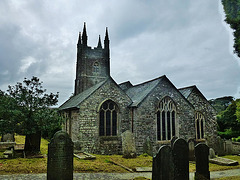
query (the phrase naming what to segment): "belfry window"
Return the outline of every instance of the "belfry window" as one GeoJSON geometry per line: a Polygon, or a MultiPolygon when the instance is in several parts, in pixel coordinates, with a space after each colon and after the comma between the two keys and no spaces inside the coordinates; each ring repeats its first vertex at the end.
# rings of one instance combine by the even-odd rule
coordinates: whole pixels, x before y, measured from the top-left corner
{"type": "Polygon", "coordinates": [[[204,137],[204,128],[205,120],[203,114],[199,112],[196,112],[195,115],[195,119],[196,135],[196,139],[203,139],[204,137]]]}
{"type": "Polygon", "coordinates": [[[159,102],[157,109],[157,139],[158,141],[171,140],[172,137],[176,135],[175,125],[176,121],[176,107],[171,98],[167,97],[164,98],[164,99],[159,102]]]}
{"type": "Polygon", "coordinates": [[[99,127],[99,135],[102,136],[116,136],[117,134],[118,114],[118,110],[117,106],[113,101],[109,100],[105,101],[100,108],[99,117],[100,126],[99,127]]]}
{"type": "Polygon", "coordinates": [[[93,65],[93,71],[94,73],[98,73],[99,71],[99,63],[97,62],[96,61],[93,65]]]}

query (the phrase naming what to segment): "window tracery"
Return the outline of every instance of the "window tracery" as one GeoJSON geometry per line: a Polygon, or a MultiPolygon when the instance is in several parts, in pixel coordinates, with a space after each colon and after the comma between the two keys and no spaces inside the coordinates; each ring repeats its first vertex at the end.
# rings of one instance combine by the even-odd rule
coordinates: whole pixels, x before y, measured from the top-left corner
{"type": "Polygon", "coordinates": [[[170,97],[165,97],[164,99],[159,102],[157,110],[157,139],[158,141],[171,140],[172,137],[176,135],[176,130],[175,126],[176,120],[176,107],[174,103],[170,97]]]}

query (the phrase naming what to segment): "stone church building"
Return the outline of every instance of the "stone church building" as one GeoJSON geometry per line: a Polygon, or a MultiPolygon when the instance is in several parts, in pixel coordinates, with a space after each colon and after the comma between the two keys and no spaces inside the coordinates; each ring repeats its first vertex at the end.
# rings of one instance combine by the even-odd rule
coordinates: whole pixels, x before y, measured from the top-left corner
{"type": "Polygon", "coordinates": [[[164,75],[140,84],[134,85],[129,81],[119,84],[114,81],[110,75],[110,52],[108,30],[106,32],[103,47],[101,42],[100,35],[97,47],[92,48],[87,45],[88,38],[85,24],[82,32],[79,36],[77,47],[77,53],[76,74],[74,95],[60,106],[60,111],[68,118],[64,124],[64,130],[66,130],[78,148],[85,152],[101,154],[122,154],[122,133],[129,129],[133,133],[135,140],[137,154],[144,153],[144,144],[150,143],[154,153],[163,144],[169,144],[171,139],[174,137],[184,138],[185,140],[194,139],[197,141],[206,141],[210,147],[214,146],[213,138],[217,136],[215,114],[215,110],[196,86],[193,86],[177,89],[171,81],[164,75]]]}

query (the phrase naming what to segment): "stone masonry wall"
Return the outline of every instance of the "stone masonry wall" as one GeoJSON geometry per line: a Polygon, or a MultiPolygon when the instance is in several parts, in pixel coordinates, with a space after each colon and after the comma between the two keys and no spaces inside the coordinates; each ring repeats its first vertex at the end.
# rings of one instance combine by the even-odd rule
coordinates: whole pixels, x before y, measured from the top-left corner
{"type": "Polygon", "coordinates": [[[195,90],[191,91],[193,92],[189,95],[188,99],[190,103],[191,102],[195,108],[196,111],[200,111],[204,116],[205,120],[205,137],[203,138],[207,139],[208,146],[215,149],[215,147],[217,147],[216,143],[218,142],[214,141],[217,139],[217,124],[215,116],[216,116],[216,112],[215,110],[208,102],[199,92],[199,91],[195,89],[195,90]]]}
{"type": "Polygon", "coordinates": [[[163,97],[169,96],[175,102],[177,110],[176,119],[176,134],[178,137],[186,139],[193,138],[195,134],[194,115],[194,109],[186,99],[166,80],[160,82],[160,83],[140,105],[137,109],[134,109],[134,131],[136,142],[137,153],[139,154],[143,153],[143,145],[148,136],[153,146],[153,153],[156,153],[161,144],[169,144],[171,141],[160,141],[162,142],[157,141],[157,120],[156,109],[158,104],[163,97]]]}
{"type": "Polygon", "coordinates": [[[118,154],[122,152],[121,143],[121,133],[130,128],[130,122],[129,109],[128,107],[131,102],[130,98],[122,91],[118,87],[112,80],[109,80],[93,94],[88,98],[81,103],[79,111],[79,115],[77,120],[75,124],[77,128],[72,130],[73,136],[77,137],[78,144],[80,144],[83,151],[91,153],[104,154],[118,154]],[[98,110],[103,102],[110,99],[116,103],[119,109],[118,117],[118,121],[117,136],[104,136],[106,137],[100,136],[99,138],[99,114],[98,110]]]}

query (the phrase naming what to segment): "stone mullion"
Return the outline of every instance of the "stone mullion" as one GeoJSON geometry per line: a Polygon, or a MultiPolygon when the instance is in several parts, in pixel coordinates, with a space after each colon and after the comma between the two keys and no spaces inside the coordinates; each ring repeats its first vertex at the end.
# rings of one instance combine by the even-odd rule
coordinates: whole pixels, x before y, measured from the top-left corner
{"type": "Polygon", "coordinates": [[[162,111],[159,111],[160,115],[160,124],[159,122],[160,128],[160,139],[161,141],[163,137],[162,126],[162,111]]]}
{"type": "Polygon", "coordinates": [[[168,111],[170,112],[170,139],[172,139],[172,131],[173,133],[172,128],[172,111],[168,111]]]}

